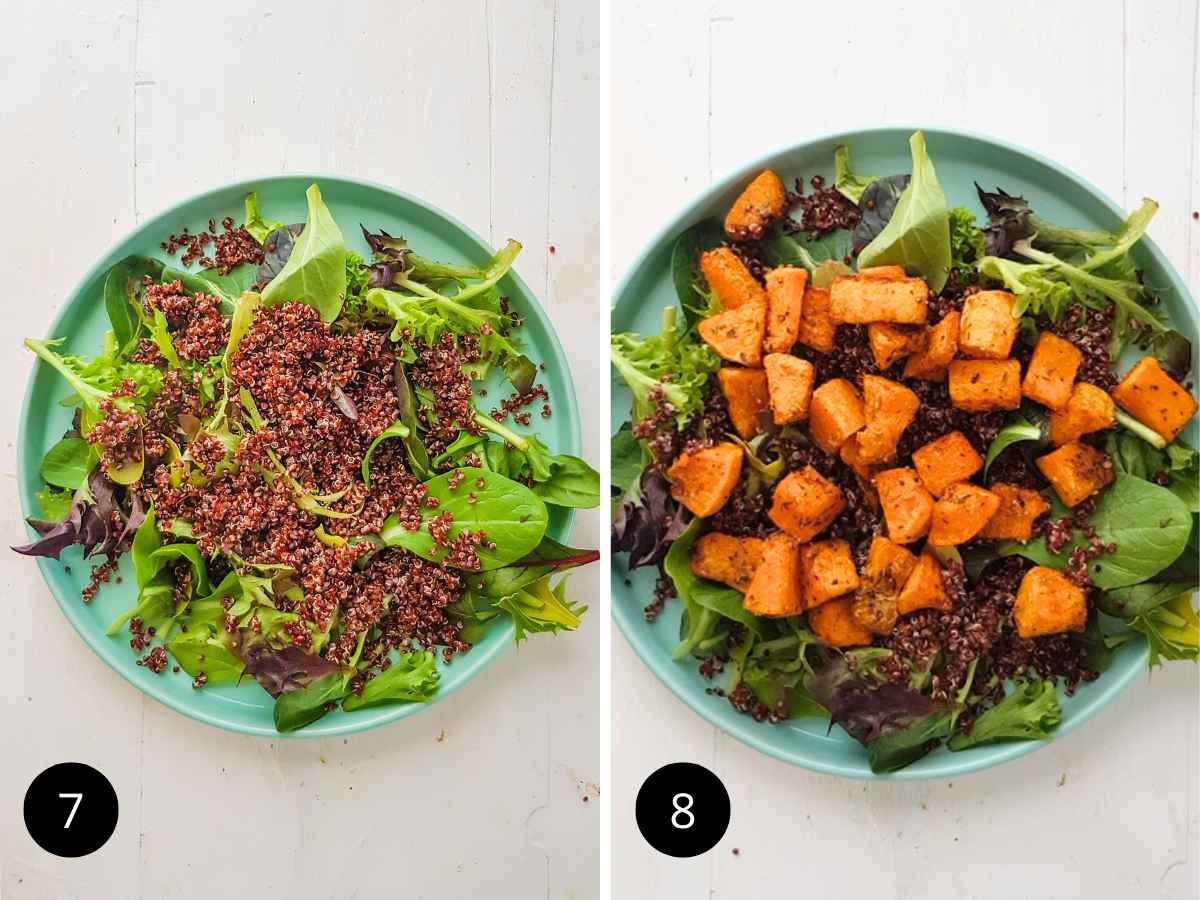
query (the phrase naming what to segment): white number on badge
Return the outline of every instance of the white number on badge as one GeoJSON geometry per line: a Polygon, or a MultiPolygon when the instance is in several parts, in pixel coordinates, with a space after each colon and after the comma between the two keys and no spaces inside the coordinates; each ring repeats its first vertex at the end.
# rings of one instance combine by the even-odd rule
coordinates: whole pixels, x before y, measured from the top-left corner
{"type": "Polygon", "coordinates": [[[672,803],[675,810],[671,817],[671,823],[676,829],[685,830],[691,828],[696,820],[691,810],[694,802],[692,795],[685,793],[678,793],[673,796],[672,803]]]}

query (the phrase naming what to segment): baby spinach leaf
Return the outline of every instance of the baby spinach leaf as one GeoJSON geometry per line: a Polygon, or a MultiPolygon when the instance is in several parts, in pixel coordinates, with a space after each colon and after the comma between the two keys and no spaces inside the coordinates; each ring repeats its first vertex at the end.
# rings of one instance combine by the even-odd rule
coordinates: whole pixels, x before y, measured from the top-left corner
{"type": "Polygon", "coordinates": [[[869,762],[872,772],[878,774],[898,771],[928,754],[937,741],[950,736],[955,716],[954,711],[942,709],[920,718],[903,728],[885,732],[867,744],[869,762]]]}
{"type": "Polygon", "coordinates": [[[534,483],[533,490],[545,502],[557,506],[573,508],[596,508],[600,501],[600,480],[598,472],[582,459],[573,456],[561,455],[552,456],[549,477],[534,483]]]}
{"type": "Polygon", "coordinates": [[[70,512],[74,494],[70,491],[56,491],[47,486],[35,493],[42,511],[41,521],[52,523],[62,522],[70,512]]]}
{"type": "Polygon", "coordinates": [[[1042,427],[1031,422],[1021,414],[1014,414],[1009,421],[995,436],[989,446],[986,454],[983,474],[986,479],[988,468],[1003,451],[1014,444],[1025,441],[1042,441],[1046,440],[1042,427]]]}
{"type": "Polygon", "coordinates": [[[1049,738],[1056,729],[1062,717],[1055,684],[1049,680],[1034,680],[1020,683],[1000,702],[984,712],[974,723],[969,732],[954,735],[947,744],[951,751],[960,751],[982,744],[1004,739],[1032,740],[1049,738]]]}
{"type": "Polygon", "coordinates": [[[689,326],[706,313],[710,305],[710,289],[700,269],[700,257],[703,252],[714,249],[724,243],[726,239],[722,222],[716,218],[709,218],[696,223],[686,229],[677,237],[672,249],[671,260],[672,279],[679,302],[689,326]]]}
{"type": "Polygon", "coordinates": [[[283,223],[265,219],[262,215],[256,191],[246,194],[244,203],[245,209],[245,228],[260,244],[265,243],[267,236],[276,229],[283,227],[283,223]]]}
{"type": "Polygon", "coordinates": [[[300,301],[316,308],[325,322],[332,322],[340,312],[346,293],[345,247],[342,232],[322,199],[319,187],[315,183],[307,191],[308,212],[304,230],[300,233],[283,268],[262,291],[262,302],[268,305],[290,301],[300,301]]]}
{"type": "Polygon", "coordinates": [[[156,565],[153,554],[164,545],[157,524],[155,512],[152,504],[135,533],[131,547],[131,558],[135,568],[136,581],[139,587],[147,585],[161,567],[156,565]]]}
{"type": "Polygon", "coordinates": [[[241,341],[249,330],[259,307],[261,303],[261,297],[258,293],[247,291],[242,293],[236,303],[230,325],[230,332],[223,358],[223,368],[227,375],[230,371],[230,362],[233,356],[237,351],[241,341]]]}
{"type": "Polygon", "coordinates": [[[911,175],[903,174],[876,179],[865,189],[859,201],[860,217],[852,232],[852,248],[855,253],[859,252],[876,238],[884,229],[892,217],[900,197],[908,186],[911,179],[911,175]]]}
{"type": "Polygon", "coordinates": [[[398,359],[393,367],[393,381],[399,409],[399,421],[409,428],[409,435],[403,438],[410,469],[415,476],[421,479],[427,479],[434,474],[426,448],[419,434],[416,415],[416,402],[414,394],[406,375],[404,364],[398,359]]]}
{"type": "Polygon", "coordinates": [[[510,565],[468,576],[467,583],[470,590],[481,596],[497,598],[509,595],[550,574],[590,563],[599,559],[599,551],[580,549],[566,546],[544,535],[537,547],[531,552],[510,565]]]}
{"type": "Polygon", "coordinates": [[[409,437],[412,433],[410,428],[401,421],[396,421],[373,439],[366,452],[362,461],[361,472],[364,483],[370,485],[370,474],[369,469],[371,459],[380,442],[390,438],[397,438],[404,439],[409,437]]]}
{"type": "Polygon", "coordinates": [[[256,272],[256,283],[265,284],[274,279],[283,269],[291,255],[296,239],[304,229],[304,223],[297,223],[278,227],[270,232],[263,243],[264,250],[263,259],[256,272]]]}
{"type": "Polygon", "coordinates": [[[141,321],[140,313],[141,305],[140,294],[144,276],[149,275],[156,280],[160,278],[163,267],[161,263],[146,257],[130,256],[119,261],[111,267],[106,276],[103,291],[106,312],[112,325],[115,339],[122,353],[127,353],[133,349],[141,321]]]}
{"type": "Polygon", "coordinates": [[[206,684],[215,684],[237,680],[242,676],[245,666],[244,662],[229,649],[206,633],[206,628],[178,635],[168,645],[168,649],[181,668],[193,677],[203,674],[206,678],[206,684]]]}
{"type": "Polygon", "coordinates": [[[257,265],[247,262],[235,266],[228,273],[223,273],[217,268],[208,268],[200,270],[199,275],[218,287],[225,298],[232,300],[238,297],[243,293],[251,290],[258,281],[257,265]]]}
{"type": "Polygon", "coordinates": [[[1173,328],[1154,336],[1149,345],[1150,352],[1160,360],[1164,368],[1173,374],[1178,381],[1184,380],[1191,369],[1192,343],[1185,335],[1173,328]]]}
{"type": "Polygon", "coordinates": [[[429,702],[437,691],[440,676],[436,669],[436,653],[427,650],[418,652],[403,653],[382,672],[372,677],[365,682],[360,693],[349,692],[343,703],[343,709],[349,712],[357,709],[398,702],[429,702]]]}
{"type": "Polygon", "coordinates": [[[557,633],[564,630],[576,630],[587,607],[565,599],[567,576],[562,577],[552,589],[548,576],[540,579],[523,589],[496,601],[496,608],[507,613],[512,617],[514,625],[514,640],[519,644],[531,633],[557,633]]]}
{"type": "Polygon", "coordinates": [[[176,543],[162,546],[152,552],[148,561],[149,571],[155,574],[160,570],[177,562],[187,562],[192,570],[192,582],[194,594],[205,595],[210,590],[206,563],[197,546],[190,543],[176,543]]]}
{"type": "Polygon", "coordinates": [[[796,624],[797,619],[787,619],[777,625],[784,633],[778,636],[763,635],[763,639],[750,630],[745,631],[745,638],[731,648],[730,655],[735,660],[742,654],[741,670],[736,682],[731,680],[730,689],[736,688],[738,682],[743,682],[753,691],[757,698],[775,713],[786,718],[815,717],[828,718],[829,714],[808,692],[803,680],[813,671],[809,658],[811,652],[819,647],[819,639],[811,631],[796,624]]]}
{"type": "Polygon", "coordinates": [[[612,437],[610,456],[611,481],[613,488],[623,494],[639,482],[643,470],[646,464],[640,442],[633,436],[630,424],[626,421],[612,437]]]}
{"type": "Polygon", "coordinates": [[[853,203],[858,204],[864,193],[872,183],[878,180],[878,176],[866,175],[857,175],[851,169],[849,145],[841,144],[834,151],[835,175],[835,188],[853,203]]]}
{"type": "Polygon", "coordinates": [[[792,233],[784,230],[776,224],[760,242],[760,250],[765,261],[772,266],[801,266],[807,269],[816,284],[815,277],[821,266],[836,262],[848,272],[848,262],[851,258],[851,233],[843,229],[834,230],[818,238],[810,239],[806,233],[792,233]]]}
{"type": "Polygon", "coordinates": [[[74,491],[84,484],[94,463],[91,446],[84,439],[77,437],[68,437],[62,439],[48,451],[42,462],[40,472],[43,480],[52,485],[74,491]]]}
{"type": "Polygon", "coordinates": [[[347,692],[348,676],[335,672],[316,679],[301,689],[282,693],[276,699],[273,709],[274,724],[278,732],[283,733],[295,731],[323,717],[347,692]]]}
{"type": "Polygon", "coordinates": [[[1191,596],[1198,588],[1194,577],[1191,581],[1158,583],[1150,582],[1109,590],[1101,593],[1096,605],[1106,614],[1118,618],[1129,620],[1147,614],[1180,596],[1191,596]]]}

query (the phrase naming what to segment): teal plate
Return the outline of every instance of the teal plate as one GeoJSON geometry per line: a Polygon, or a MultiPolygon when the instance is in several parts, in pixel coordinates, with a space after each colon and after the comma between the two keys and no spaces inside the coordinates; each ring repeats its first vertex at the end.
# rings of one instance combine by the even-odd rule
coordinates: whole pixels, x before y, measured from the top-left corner
{"type": "MultiPolygon", "coordinates": [[[[252,180],[226,186],[187,200],[148,220],[94,265],[71,294],[50,329],[50,337],[66,337],[65,353],[94,355],[109,327],[102,298],[103,277],[114,262],[132,253],[162,257],[159,243],[186,226],[194,233],[203,230],[210,218],[242,220],[244,194],[257,190],[264,215],[288,222],[305,221],[305,188],[317,182],[351,249],[370,255],[358,224],[404,236],[424,255],[441,260],[481,264],[493,254],[489,245],[458,221],[418,198],[380,185],[326,176],[288,176],[252,180]]],[[[121,561],[122,584],[108,583],[90,605],[79,599],[94,560],[82,560],[78,546],[62,554],[62,562],[38,558],[43,575],[62,611],[89,647],[120,675],[148,695],[194,719],[232,731],[274,737],[271,697],[251,680],[195,690],[184,672],[156,675],[137,664],[124,631],[110,638],[104,634],[109,622],[133,603],[135,592],[128,554],[121,561]]],[[[550,420],[537,417],[534,431],[555,451],[579,455],[580,433],[576,397],[567,361],[549,320],[530,288],[512,271],[499,284],[525,319],[521,340],[532,359],[546,364],[542,379],[550,394],[555,414],[550,420]]],[[[59,404],[69,391],[61,377],[46,365],[37,364],[27,387],[19,428],[18,464],[20,501],[26,516],[40,511],[34,494],[42,485],[38,469],[44,454],[70,426],[72,411],[59,404]]],[[[481,642],[446,666],[439,660],[441,680],[437,700],[466,684],[512,642],[512,622],[495,625],[481,642]]],[[[302,737],[341,736],[361,731],[421,712],[428,704],[401,704],[346,713],[339,708],[294,735],[302,737]]],[[[550,535],[566,541],[574,518],[571,511],[551,506],[550,535]]]]}
{"type": "MultiPolygon", "coordinates": [[[[652,596],[654,573],[646,567],[627,574],[623,557],[615,558],[611,574],[614,617],[641,659],[681,700],[714,725],[760,751],[804,768],[845,777],[908,779],[945,778],[987,768],[1045,746],[1043,741],[1001,743],[953,753],[942,747],[907,768],[885,777],[871,773],[864,748],[839,729],[818,718],[797,719],[778,725],[763,724],[733,710],[726,700],[705,693],[713,684],[698,674],[696,660],[671,661],[671,651],[679,639],[680,605],[670,603],[654,624],[647,624],[641,612],[652,596]]],[[[788,185],[794,178],[821,175],[831,184],[833,152],[840,143],[850,144],[855,171],[885,175],[912,171],[908,140],[915,128],[888,128],[824,136],[748,163],[717,183],[679,212],[660,230],[620,283],[612,313],[613,331],[657,332],[661,308],[677,301],[670,273],[670,255],[676,235],[696,222],[725,212],[748,180],[764,168],[776,169],[788,185]]],[[[1068,225],[1113,229],[1126,213],[1085,180],[1034,152],[980,135],[926,129],[928,149],[950,205],[965,205],[985,220],[973,183],[1024,196],[1043,217],[1068,225]]],[[[1056,736],[1068,733],[1097,712],[1147,668],[1147,650],[1140,641],[1115,652],[1111,667],[1092,683],[1081,686],[1072,697],[1063,697],[1063,719],[1056,736]]],[[[1176,326],[1197,345],[1197,308],[1183,281],[1151,239],[1143,238],[1133,252],[1149,283],[1162,290],[1163,301],[1176,326]]],[[[612,406],[613,431],[628,417],[630,397],[624,386],[613,383],[612,406]]],[[[1195,444],[1197,422],[1191,422],[1184,437],[1195,444]]],[[[1178,198],[1156,198],[1171,205],[1178,198]]]]}

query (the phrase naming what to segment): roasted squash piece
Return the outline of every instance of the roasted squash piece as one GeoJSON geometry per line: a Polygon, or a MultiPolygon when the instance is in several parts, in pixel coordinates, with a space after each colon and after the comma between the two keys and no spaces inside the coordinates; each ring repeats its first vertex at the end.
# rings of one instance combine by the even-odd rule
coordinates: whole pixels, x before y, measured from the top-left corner
{"type": "Polygon", "coordinates": [[[1000,506],[1000,497],[988,490],[967,482],[960,482],[947,488],[934,505],[928,541],[932,546],[955,546],[969,541],[981,532],[1000,506]]]}
{"type": "Polygon", "coordinates": [[[900,438],[915,417],[920,405],[919,399],[913,391],[897,382],[878,376],[866,374],[862,378],[865,427],[857,433],[858,459],[867,464],[884,461],[894,455],[900,438]]]}
{"type": "Polygon", "coordinates": [[[988,487],[1000,500],[999,506],[979,536],[986,539],[1028,541],[1032,538],[1033,525],[1037,518],[1051,509],[1049,502],[1037,491],[1006,483],[993,483],[988,487]]]}
{"type": "Polygon", "coordinates": [[[850,546],[847,541],[838,539],[805,544],[800,549],[800,576],[805,598],[805,608],[812,609],[830,600],[856,590],[861,584],[851,554],[850,546]]]}
{"type": "Polygon", "coordinates": [[[874,478],[890,539],[901,544],[909,544],[926,535],[929,529],[935,500],[927,489],[921,484],[916,471],[910,468],[893,468],[877,474],[874,478]]]}
{"type": "Polygon", "coordinates": [[[775,487],[768,515],[772,522],[799,541],[809,541],[830,525],[845,508],[845,498],[840,488],[825,478],[810,465],[787,474],[775,487]]]}
{"type": "Polygon", "coordinates": [[[1037,467],[1052,485],[1063,504],[1072,508],[1115,480],[1115,471],[1111,460],[1108,455],[1087,445],[1075,442],[1067,444],[1036,460],[1037,467]]]}
{"type": "Polygon", "coordinates": [[[1115,407],[1112,397],[1099,387],[1085,382],[1076,382],[1067,405],[1061,410],[1049,412],[1050,441],[1057,446],[1076,441],[1083,435],[1109,427],[1115,419],[1115,407]]]}
{"type": "Polygon", "coordinates": [[[743,606],[748,612],[763,616],[791,616],[803,611],[805,602],[799,565],[800,561],[800,546],[793,538],[782,532],[776,532],[769,535],[762,543],[762,560],[755,572],[743,598],[743,606]]]}
{"type": "Polygon", "coordinates": [[[972,412],[981,412],[993,410],[1014,410],[1019,408],[1021,400],[1021,382],[1020,363],[1014,359],[1001,360],[954,360],[949,365],[949,393],[953,407],[972,412]]]}
{"type": "Polygon", "coordinates": [[[1073,631],[1081,631],[1086,627],[1087,605],[1084,591],[1055,569],[1043,566],[1035,566],[1025,573],[1014,602],[1013,615],[1018,634],[1024,639],[1073,631]]]}
{"type": "Polygon", "coordinates": [[[1001,290],[979,291],[970,295],[965,300],[961,316],[959,342],[959,351],[969,357],[992,359],[1007,359],[1018,331],[1018,319],[1011,314],[1016,300],[1013,294],[1001,290]]]}
{"type": "Polygon", "coordinates": [[[752,303],[767,303],[767,292],[741,260],[729,247],[723,246],[702,253],[700,259],[700,269],[724,310],[733,310],[752,303]]]}
{"type": "Polygon", "coordinates": [[[763,431],[767,414],[770,408],[770,400],[766,373],[760,368],[722,367],[717,373],[720,386],[726,399],[730,418],[738,434],[744,439],[748,439],[763,431]]]}
{"type": "Polygon", "coordinates": [[[941,381],[945,379],[948,366],[955,356],[960,325],[960,313],[952,309],[940,321],[927,330],[923,349],[908,357],[903,373],[905,378],[915,378],[932,381],[941,381]]]}
{"type": "Polygon", "coordinates": [[[766,333],[763,346],[765,353],[785,353],[791,350],[798,338],[808,277],[808,271],[801,267],[779,267],[769,271],[765,277],[768,308],[766,333]]]}
{"type": "Polygon", "coordinates": [[[863,279],[892,280],[897,280],[906,278],[907,274],[904,266],[894,265],[881,265],[858,270],[858,276],[863,279]]]}
{"type": "Polygon", "coordinates": [[[735,240],[741,241],[761,238],[770,224],[783,215],[786,207],[786,189],[780,177],[773,170],[765,170],[751,181],[735,201],[727,213],[724,224],[726,234],[735,240]]]}
{"type": "Polygon", "coordinates": [[[814,366],[810,362],[788,354],[772,353],[765,357],[763,363],[766,376],[770,403],[775,423],[781,425],[807,418],[815,374],[814,366]]]}
{"type": "Polygon", "coordinates": [[[899,615],[906,615],[915,611],[928,608],[944,610],[950,610],[953,604],[945,588],[941,565],[931,552],[925,550],[918,558],[900,593],[897,604],[899,615]]]}
{"type": "Polygon", "coordinates": [[[813,632],[828,645],[841,648],[870,645],[873,640],[873,633],[862,626],[853,615],[851,597],[828,602],[808,612],[809,624],[813,632]]]}
{"type": "Polygon", "coordinates": [[[831,287],[831,317],[835,323],[867,324],[874,322],[888,322],[906,324],[924,324],[927,317],[928,286],[922,278],[881,279],[846,276],[836,276],[831,287]]]}
{"type": "Polygon", "coordinates": [[[837,378],[826,382],[815,389],[811,399],[809,413],[809,430],[813,441],[828,454],[835,454],[846,439],[864,427],[865,421],[862,401],[855,387],[847,379],[837,378]]]}
{"type": "Polygon", "coordinates": [[[1155,431],[1168,442],[1173,440],[1197,411],[1198,406],[1195,398],[1163,370],[1158,360],[1151,355],[1139,360],[1113,391],[1113,397],[1120,406],[1140,422],[1155,431]]]}
{"type": "Polygon", "coordinates": [[[672,484],[672,496],[690,510],[694,515],[705,517],[713,515],[725,504],[738,481],[743,461],[743,449],[733,442],[724,442],[705,448],[680,454],[668,471],[668,477],[672,484]]]}
{"type": "Polygon", "coordinates": [[[755,536],[741,537],[718,532],[709,532],[699,537],[691,547],[690,562],[691,570],[701,577],[720,582],[744,593],[748,588],[754,575],[762,561],[764,540],[755,536]]]}
{"type": "Polygon", "coordinates": [[[760,366],[762,358],[762,343],[765,332],[766,314],[766,302],[754,302],[707,317],[699,322],[698,332],[717,354],[728,361],[751,367],[760,366]]]}
{"type": "Polygon", "coordinates": [[[861,584],[853,599],[853,614],[860,624],[877,634],[886,635],[892,633],[898,614],[898,597],[917,561],[916,556],[902,546],[882,536],[876,536],[871,544],[866,565],[860,576],[861,584]]]}
{"type": "Polygon", "coordinates": [[[1042,331],[1030,360],[1022,385],[1022,394],[1053,410],[1061,409],[1068,403],[1078,368],[1082,359],[1082,352],[1070,342],[1048,331],[1042,331]]]}
{"type": "Polygon", "coordinates": [[[867,463],[861,459],[859,444],[859,437],[863,432],[859,432],[847,439],[840,447],[838,453],[842,461],[856,472],[860,478],[870,481],[879,467],[875,464],[867,463]]]}
{"type": "Polygon", "coordinates": [[[887,323],[874,323],[867,326],[869,341],[876,364],[881,370],[886,370],[905,357],[921,350],[927,337],[924,329],[887,323]]]}
{"type": "Polygon", "coordinates": [[[913,462],[923,484],[935,497],[939,497],[952,484],[969,479],[984,466],[984,461],[961,431],[953,431],[923,445],[912,453],[913,462]]]}
{"type": "Polygon", "coordinates": [[[834,349],[836,341],[836,325],[830,317],[830,294],[828,289],[814,287],[810,284],[806,289],[804,298],[798,337],[798,341],[819,352],[828,353],[834,349]]]}

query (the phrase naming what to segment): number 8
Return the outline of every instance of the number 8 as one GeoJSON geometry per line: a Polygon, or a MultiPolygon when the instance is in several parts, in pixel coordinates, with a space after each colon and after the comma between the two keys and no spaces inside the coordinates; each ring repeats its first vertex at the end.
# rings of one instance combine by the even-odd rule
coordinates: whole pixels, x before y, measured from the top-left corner
{"type": "Polygon", "coordinates": [[[672,804],[675,810],[671,817],[671,825],[677,829],[684,830],[691,828],[696,820],[691,810],[694,802],[692,795],[685,793],[676,793],[672,799],[672,804]],[[686,824],[681,824],[682,817],[686,816],[686,824]],[[681,804],[681,800],[686,800],[686,805],[681,804]]]}

